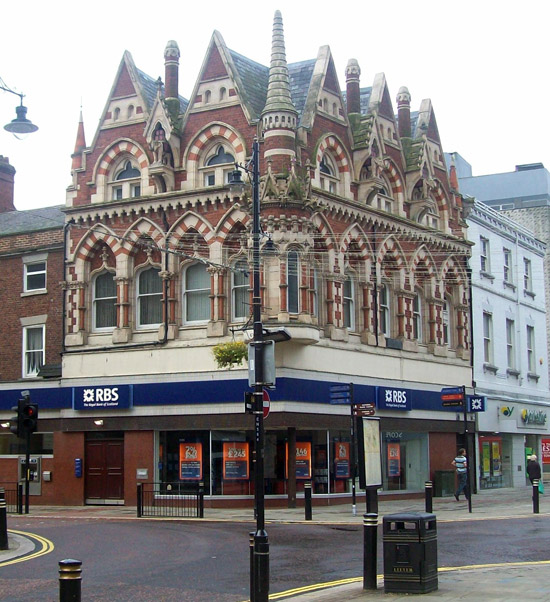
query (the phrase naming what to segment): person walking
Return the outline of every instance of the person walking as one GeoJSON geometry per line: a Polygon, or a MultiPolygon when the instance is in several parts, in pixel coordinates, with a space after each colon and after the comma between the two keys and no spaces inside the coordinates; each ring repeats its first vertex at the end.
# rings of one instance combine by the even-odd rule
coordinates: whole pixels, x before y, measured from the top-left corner
{"type": "Polygon", "coordinates": [[[527,469],[527,473],[531,483],[536,479],[540,481],[542,475],[541,471],[541,467],[537,460],[537,456],[533,454],[528,459],[527,469]]]}
{"type": "Polygon", "coordinates": [[[469,497],[467,485],[468,466],[467,465],[466,451],[464,448],[460,448],[457,456],[456,456],[452,462],[452,464],[455,468],[458,479],[458,485],[454,495],[456,500],[459,501],[459,497],[460,493],[464,493],[466,500],[469,497]]]}

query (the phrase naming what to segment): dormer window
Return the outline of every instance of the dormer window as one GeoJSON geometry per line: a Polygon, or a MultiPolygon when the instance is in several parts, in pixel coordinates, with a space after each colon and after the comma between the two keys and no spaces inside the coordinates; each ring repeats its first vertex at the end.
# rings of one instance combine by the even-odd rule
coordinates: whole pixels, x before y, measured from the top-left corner
{"type": "Polygon", "coordinates": [[[116,172],[112,189],[112,200],[120,200],[126,198],[133,198],[141,196],[141,172],[134,166],[130,160],[126,160],[122,165],[118,172],[116,172]]]}
{"type": "Polygon", "coordinates": [[[203,183],[204,187],[221,186],[228,183],[230,174],[233,168],[235,161],[234,155],[228,152],[223,145],[217,145],[207,157],[204,163],[203,172],[203,183]]]}
{"type": "Polygon", "coordinates": [[[337,187],[338,183],[337,172],[331,158],[325,154],[321,160],[319,166],[321,188],[333,194],[337,194],[337,187]]]}

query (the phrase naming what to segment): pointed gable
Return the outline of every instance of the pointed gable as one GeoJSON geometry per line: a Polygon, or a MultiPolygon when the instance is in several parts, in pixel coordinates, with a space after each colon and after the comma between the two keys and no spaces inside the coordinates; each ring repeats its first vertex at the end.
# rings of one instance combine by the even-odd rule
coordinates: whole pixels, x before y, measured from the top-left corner
{"type": "Polygon", "coordinates": [[[111,95],[112,98],[131,96],[136,94],[136,90],[129,73],[127,64],[123,64],[120,72],[111,95]]]}
{"type": "Polygon", "coordinates": [[[388,87],[386,82],[385,84],[382,97],[379,108],[379,114],[393,121],[395,119],[394,115],[394,111],[388,87]]]}
{"type": "Polygon", "coordinates": [[[201,80],[208,80],[226,77],[229,75],[217,45],[210,45],[209,52],[206,58],[206,64],[203,72],[202,73],[201,80]]]}
{"type": "Polygon", "coordinates": [[[340,96],[340,89],[332,55],[331,55],[329,59],[324,82],[323,86],[325,90],[332,92],[340,96]]]}

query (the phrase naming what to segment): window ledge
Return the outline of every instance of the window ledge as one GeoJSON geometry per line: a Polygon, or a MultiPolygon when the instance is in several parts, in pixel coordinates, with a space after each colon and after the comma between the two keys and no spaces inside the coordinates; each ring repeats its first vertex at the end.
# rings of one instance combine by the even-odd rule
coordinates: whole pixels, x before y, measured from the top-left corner
{"type": "Polygon", "coordinates": [[[498,371],[498,367],[490,363],[485,363],[484,362],[483,367],[484,372],[489,372],[493,374],[496,374],[498,371]]]}
{"type": "Polygon", "coordinates": [[[506,372],[508,376],[511,376],[517,379],[520,375],[520,371],[516,369],[512,368],[507,368],[506,372]]]}
{"type": "Polygon", "coordinates": [[[480,277],[488,279],[492,281],[495,279],[495,276],[488,272],[481,270],[480,271],[480,277]]]}
{"type": "Polygon", "coordinates": [[[535,373],[529,372],[527,374],[527,378],[528,380],[532,380],[538,382],[539,378],[540,380],[540,375],[535,373]]]}
{"type": "Polygon", "coordinates": [[[35,289],[37,290],[26,291],[21,293],[20,295],[21,297],[25,297],[37,295],[43,295],[48,293],[47,289],[35,289]]]}
{"type": "Polygon", "coordinates": [[[514,291],[516,290],[516,286],[512,283],[508,281],[504,280],[503,282],[503,286],[504,288],[508,288],[514,291]]]}
{"type": "Polygon", "coordinates": [[[530,290],[524,289],[524,296],[527,296],[533,299],[537,296],[536,295],[534,292],[530,290]]]}

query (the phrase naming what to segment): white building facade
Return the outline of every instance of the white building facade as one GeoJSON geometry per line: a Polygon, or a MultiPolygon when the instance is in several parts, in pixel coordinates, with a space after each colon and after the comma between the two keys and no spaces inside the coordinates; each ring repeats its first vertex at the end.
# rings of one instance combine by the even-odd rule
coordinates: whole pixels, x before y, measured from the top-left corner
{"type": "Polygon", "coordinates": [[[544,438],[548,437],[548,415],[550,411],[548,382],[544,269],[543,263],[546,246],[527,229],[481,202],[475,201],[468,218],[470,240],[475,243],[470,262],[472,278],[472,297],[474,353],[473,372],[476,395],[486,396],[486,410],[477,414],[476,436],[477,474],[480,488],[525,486],[527,477],[525,470],[527,454],[535,453],[542,458],[541,448],[544,438]]]}

